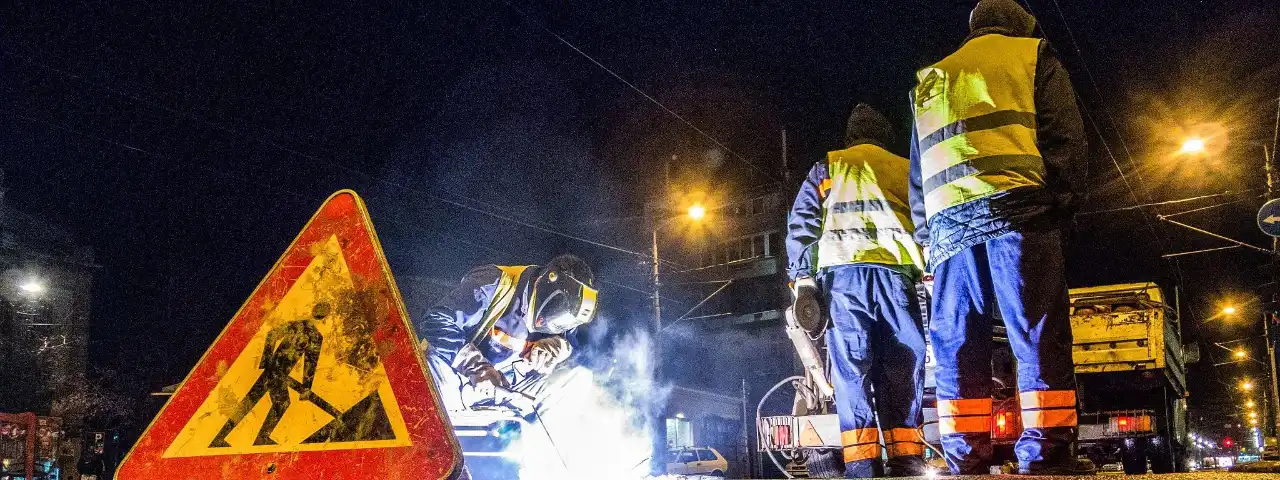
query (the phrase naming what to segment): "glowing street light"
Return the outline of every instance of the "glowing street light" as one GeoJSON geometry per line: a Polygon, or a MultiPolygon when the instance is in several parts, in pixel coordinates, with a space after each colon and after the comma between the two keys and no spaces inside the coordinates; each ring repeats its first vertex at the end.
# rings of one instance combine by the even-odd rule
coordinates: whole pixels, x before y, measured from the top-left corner
{"type": "Polygon", "coordinates": [[[1222,313],[1225,315],[1231,315],[1235,314],[1237,310],[1234,306],[1227,306],[1222,309],[1222,313]]]}
{"type": "Polygon", "coordinates": [[[1247,408],[1253,408],[1257,405],[1256,404],[1253,400],[1249,399],[1251,400],[1247,400],[1246,405],[1247,408]]]}
{"type": "Polygon", "coordinates": [[[1181,147],[1180,152],[1184,154],[1200,154],[1205,152],[1205,143],[1203,139],[1198,137],[1191,137],[1184,141],[1181,147]]]}
{"type": "Polygon", "coordinates": [[[46,289],[45,285],[38,280],[32,279],[19,285],[19,289],[25,293],[31,295],[38,295],[44,293],[46,289]]]}
{"type": "Polygon", "coordinates": [[[1247,391],[1252,389],[1253,385],[1250,381],[1246,380],[1240,383],[1240,388],[1247,391]]]}
{"type": "Polygon", "coordinates": [[[701,220],[705,217],[706,213],[706,208],[699,204],[695,204],[690,206],[687,213],[690,219],[697,221],[701,220]]]}
{"type": "Polygon", "coordinates": [[[1246,356],[1246,352],[1242,349],[1238,349],[1233,352],[1234,356],[1239,359],[1244,359],[1246,356]]]}

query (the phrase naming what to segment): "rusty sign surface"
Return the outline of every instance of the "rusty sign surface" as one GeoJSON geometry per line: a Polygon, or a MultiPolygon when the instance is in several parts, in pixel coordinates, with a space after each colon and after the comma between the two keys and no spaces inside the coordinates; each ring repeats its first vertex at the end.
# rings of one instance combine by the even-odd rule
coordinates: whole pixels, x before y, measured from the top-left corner
{"type": "Polygon", "coordinates": [[[388,479],[449,478],[460,470],[461,454],[420,353],[401,298],[362,200],[353,192],[345,189],[332,195],[320,208],[235,315],[124,459],[116,477],[122,479],[180,478],[189,479],[388,479]]]}

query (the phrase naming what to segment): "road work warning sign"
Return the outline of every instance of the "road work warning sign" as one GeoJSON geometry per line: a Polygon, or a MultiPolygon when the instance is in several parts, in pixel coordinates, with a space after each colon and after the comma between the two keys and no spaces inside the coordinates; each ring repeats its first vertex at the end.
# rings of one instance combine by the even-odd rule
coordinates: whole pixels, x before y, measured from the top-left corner
{"type": "Polygon", "coordinates": [[[265,478],[276,479],[443,478],[452,476],[461,460],[458,448],[422,359],[399,295],[363,203],[353,191],[339,191],[326,201],[202,358],[125,459],[117,476],[123,479],[162,478],[218,479],[265,478]]]}

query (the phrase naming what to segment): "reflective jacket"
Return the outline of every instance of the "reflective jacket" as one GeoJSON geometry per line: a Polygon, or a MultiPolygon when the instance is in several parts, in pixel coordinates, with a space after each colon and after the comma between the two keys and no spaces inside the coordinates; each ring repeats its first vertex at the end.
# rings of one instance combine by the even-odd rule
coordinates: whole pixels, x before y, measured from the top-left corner
{"type": "Polygon", "coordinates": [[[428,349],[427,353],[438,356],[454,366],[464,346],[470,344],[492,365],[499,365],[519,358],[528,342],[546,336],[530,332],[525,321],[528,304],[528,290],[538,271],[537,266],[517,266],[513,267],[486,265],[475,269],[468,273],[457,287],[422,314],[414,316],[414,326],[418,336],[428,349]]]}
{"type": "Polygon", "coordinates": [[[872,143],[861,143],[846,149],[830,152],[827,161],[815,165],[798,193],[789,218],[787,245],[790,277],[813,276],[818,268],[852,264],[871,264],[889,267],[914,277],[923,269],[922,256],[912,237],[913,229],[907,199],[908,161],[872,143]]]}
{"type": "Polygon", "coordinates": [[[959,50],[936,64],[919,71],[912,99],[914,119],[911,146],[911,205],[918,243],[929,248],[929,265],[935,265],[961,250],[1020,229],[1062,228],[1067,225],[1080,202],[1075,191],[1083,181],[1087,150],[1081,121],[1067,74],[1043,40],[1013,36],[999,29],[977,30],[959,50]]]}

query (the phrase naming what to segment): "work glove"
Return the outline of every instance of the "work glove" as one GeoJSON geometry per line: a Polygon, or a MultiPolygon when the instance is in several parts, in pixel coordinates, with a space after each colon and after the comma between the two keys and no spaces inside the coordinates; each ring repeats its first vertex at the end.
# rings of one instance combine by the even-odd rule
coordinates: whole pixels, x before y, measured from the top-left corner
{"type": "Polygon", "coordinates": [[[811,277],[802,277],[796,279],[792,286],[793,299],[792,308],[798,324],[803,328],[811,333],[817,333],[823,328],[822,311],[818,289],[815,280],[811,277]]]}
{"type": "Polygon", "coordinates": [[[572,347],[566,339],[560,336],[551,336],[533,342],[525,355],[525,359],[530,362],[533,369],[544,372],[548,372],[568,358],[572,352],[572,347]]]}
{"type": "Polygon", "coordinates": [[[491,364],[485,362],[468,375],[469,382],[473,387],[478,397],[483,398],[495,398],[497,388],[509,388],[510,384],[506,377],[491,364]]]}
{"type": "Polygon", "coordinates": [[[510,384],[506,377],[499,371],[476,349],[468,343],[460,349],[452,365],[455,371],[468,380],[478,397],[491,399],[495,397],[497,388],[509,388],[510,384]]]}

